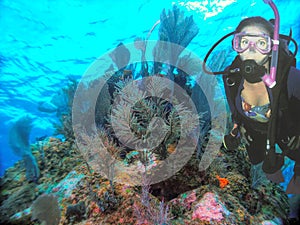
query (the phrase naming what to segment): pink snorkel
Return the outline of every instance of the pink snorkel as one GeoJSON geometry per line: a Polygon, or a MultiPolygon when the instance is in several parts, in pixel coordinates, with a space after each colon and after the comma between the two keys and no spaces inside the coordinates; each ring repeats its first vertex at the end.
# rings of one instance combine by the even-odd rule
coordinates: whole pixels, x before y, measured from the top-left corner
{"type": "Polygon", "coordinates": [[[276,84],[276,79],[277,65],[278,59],[279,39],[279,19],[280,21],[278,10],[276,6],[273,2],[272,0],[264,0],[264,3],[269,4],[273,11],[274,11],[275,19],[274,32],[273,39],[272,56],[271,61],[270,74],[265,74],[262,78],[262,79],[266,85],[270,88],[273,88],[276,84]]]}

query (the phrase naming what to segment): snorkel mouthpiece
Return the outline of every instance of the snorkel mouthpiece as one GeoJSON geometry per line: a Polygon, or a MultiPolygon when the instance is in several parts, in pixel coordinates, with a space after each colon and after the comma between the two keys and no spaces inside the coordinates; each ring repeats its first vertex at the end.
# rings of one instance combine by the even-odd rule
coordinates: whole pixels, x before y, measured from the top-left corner
{"type": "Polygon", "coordinates": [[[270,88],[273,88],[276,84],[276,68],[271,68],[270,75],[266,74],[262,77],[263,82],[270,88]]]}
{"type": "Polygon", "coordinates": [[[272,57],[270,70],[270,74],[265,74],[262,78],[262,79],[266,85],[270,88],[273,88],[276,84],[276,76],[277,70],[278,56],[279,36],[279,23],[280,17],[279,19],[279,14],[278,10],[276,6],[273,2],[272,0],[264,0],[264,3],[269,4],[273,11],[275,16],[274,33],[273,38],[272,57]]]}

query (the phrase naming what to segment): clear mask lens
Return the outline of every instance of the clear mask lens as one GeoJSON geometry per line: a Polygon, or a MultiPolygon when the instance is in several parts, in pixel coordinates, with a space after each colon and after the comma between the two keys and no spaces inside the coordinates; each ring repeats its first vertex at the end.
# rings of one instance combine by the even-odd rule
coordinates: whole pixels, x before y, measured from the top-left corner
{"type": "Polygon", "coordinates": [[[235,34],[233,42],[233,46],[234,50],[240,53],[244,52],[245,51],[249,48],[254,48],[260,52],[260,53],[265,54],[269,53],[271,50],[271,39],[268,35],[260,34],[262,35],[256,34],[251,34],[243,32],[241,33],[239,33],[235,34]]]}

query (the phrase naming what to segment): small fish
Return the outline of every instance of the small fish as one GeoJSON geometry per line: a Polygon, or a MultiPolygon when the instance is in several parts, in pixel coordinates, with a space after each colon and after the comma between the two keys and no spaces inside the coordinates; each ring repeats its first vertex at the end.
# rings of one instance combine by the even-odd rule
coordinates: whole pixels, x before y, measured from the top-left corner
{"type": "Polygon", "coordinates": [[[46,139],[47,137],[47,135],[44,135],[40,137],[36,137],[36,141],[42,141],[46,139]]]}
{"type": "Polygon", "coordinates": [[[38,105],[38,110],[42,112],[51,113],[53,113],[57,111],[57,108],[53,103],[49,102],[39,102],[38,105]]]}

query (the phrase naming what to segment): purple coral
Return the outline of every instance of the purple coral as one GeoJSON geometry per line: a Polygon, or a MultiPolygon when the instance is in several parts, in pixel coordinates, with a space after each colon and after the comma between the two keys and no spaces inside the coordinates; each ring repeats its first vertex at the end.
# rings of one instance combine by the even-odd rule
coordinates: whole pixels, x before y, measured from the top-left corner
{"type": "Polygon", "coordinates": [[[229,213],[225,206],[218,200],[218,196],[215,194],[211,192],[207,192],[195,207],[196,208],[193,213],[192,217],[193,221],[194,219],[198,219],[206,221],[210,221],[214,220],[218,222],[220,222],[223,218],[224,220],[223,213],[227,214],[229,213]]]}
{"type": "Polygon", "coordinates": [[[32,215],[32,220],[36,220],[37,219],[44,223],[48,225],[58,225],[61,217],[60,212],[59,204],[56,196],[52,194],[43,194],[38,197],[33,203],[31,207],[32,215]]]}

